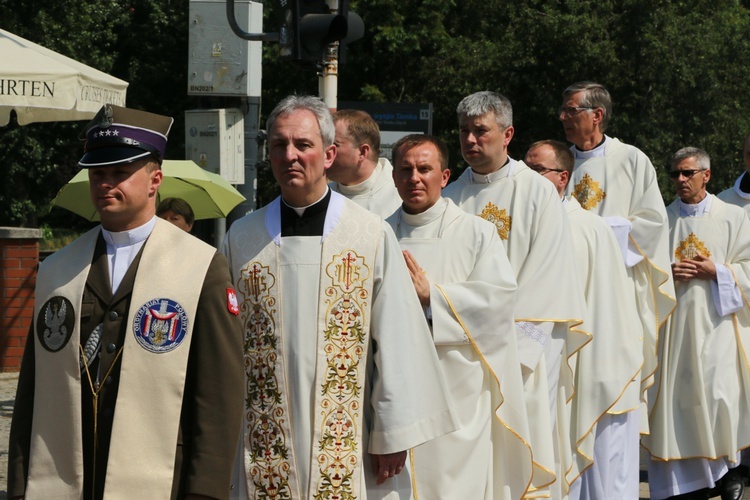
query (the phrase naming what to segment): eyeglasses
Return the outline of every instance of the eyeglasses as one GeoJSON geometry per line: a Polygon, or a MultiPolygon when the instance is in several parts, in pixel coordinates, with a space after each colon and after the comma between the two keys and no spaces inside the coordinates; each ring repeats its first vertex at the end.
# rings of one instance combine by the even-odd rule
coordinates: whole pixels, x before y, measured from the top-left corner
{"type": "Polygon", "coordinates": [[[543,175],[549,172],[556,172],[560,173],[565,171],[566,170],[562,169],[547,168],[540,165],[527,165],[529,168],[542,175],[543,175]]]}
{"type": "Polygon", "coordinates": [[[597,108],[591,107],[586,107],[572,106],[568,107],[562,106],[558,110],[558,115],[562,115],[566,117],[571,117],[576,115],[582,111],[589,111],[597,108]]]}
{"type": "Polygon", "coordinates": [[[688,179],[692,178],[696,173],[704,171],[703,169],[689,169],[685,170],[673,170],[669,171],[670,178],[674,179],[678,179],[681,175],[688,179]]]}

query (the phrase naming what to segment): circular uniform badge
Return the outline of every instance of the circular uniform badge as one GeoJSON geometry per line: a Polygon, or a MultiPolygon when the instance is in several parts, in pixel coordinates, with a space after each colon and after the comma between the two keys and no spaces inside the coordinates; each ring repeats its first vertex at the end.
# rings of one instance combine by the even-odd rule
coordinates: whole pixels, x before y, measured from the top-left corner
{"type": "Polygon", "coordinates": [[[134,317],[133,329],[136,339],[141,346],[150,352],[163,353],[171,351],[178,347],[186,337],[188,325],[188,318],[182,306],[174,300],[163,298],[149,300],[139,308],[134,317]]]}
{"type": "Polygon", "coordinates": [[[75,314],[72,303],[64,297],[60,296],[56,296],[49,299],[41,308],[38,315],[36,323],[36,333],[40,343],[47,351],[54,352],[60,351],[67,344],[71,337],[73,332],[75,319],[75,314]]]}

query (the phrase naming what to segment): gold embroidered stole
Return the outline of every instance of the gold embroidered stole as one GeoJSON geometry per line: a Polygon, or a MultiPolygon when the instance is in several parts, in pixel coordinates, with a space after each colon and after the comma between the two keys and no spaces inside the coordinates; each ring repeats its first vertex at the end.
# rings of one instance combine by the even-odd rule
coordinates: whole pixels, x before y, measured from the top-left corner
{"type": "Polygon", "coordinates": [[[242,249],[231,249],[251,257],[235,276],[236,285],[241,298],[241,313],[245,335],[247,397],[243,433],[245,479],[249,498],[299,499],[304,498],[357,498],[361,489],[365,383],[375,259],[382,223],[378,217],[347,201],[332,231],[323,238],[321,256],[321,277],[318,295],[317,354],[309,494],[301,494],[294,456],[293,437],[287,387],[282,319],[279,246],[262,230],[242,241],[242,249]]]}

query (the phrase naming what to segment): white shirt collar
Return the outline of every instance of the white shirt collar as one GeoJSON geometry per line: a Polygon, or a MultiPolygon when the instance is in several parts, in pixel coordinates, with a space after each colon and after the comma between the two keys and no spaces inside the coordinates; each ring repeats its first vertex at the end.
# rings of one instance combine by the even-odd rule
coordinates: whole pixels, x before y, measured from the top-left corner
{"type": "Polygon", "coordinates": [[[102,228],[102,235],[107,245],[108,251],[111,246],[112,249],[127,246],[131,246],[144,241],[151,233],[156,223],[156,215],[154,217],[144,224],[138,227],[129,230],[118,232],[112,232],[102,228]]]}
{"type": "Polygon", "coordinates": [[[481,174],[477,173],[470,168],[469,170],[471,183],[478,184],[489,184],[503,179],[509,177],[513,174],[517,162],[508,156],[508,162],[498,170],[488,174],[481,174]]]}
{"type": "Polygon", "coordinates": [[[711,203],[712,197],[708,192],[703,200],[695,204],[687,204],[683,202],[678,198],[679,213],[681,217],[700,217],[710,213],[712,202],[711,203]]]}
{"type": "Polygon", "coordinates": [[[369,192],[377,185],[379,179],[383,172],[383,164],[379,161],[369,177],[364,181],[358,184],[348,186],[338,183],[337,186],[340,192],[348,196],[354,196],[369,192]]]}
{"type": "Polygon", "coordinates": [[[426,225],[436,220],[442,216],[447,206],[447,199],[441,197],[433,206],[422,212],[417,214],[410,214],[401,209],[401,220],[406,224],[415,227],[426,225]]]}
{"type": "Polygon", "coordinates": [[[611,139],[608,136],[604,135],[604,139],[601,144],[591,150],[585,151],[580,150],[574,145],[572,149],[576,159],[584,159],[598,157],[606,157],[606,152],[607,146],[611,139]]]}

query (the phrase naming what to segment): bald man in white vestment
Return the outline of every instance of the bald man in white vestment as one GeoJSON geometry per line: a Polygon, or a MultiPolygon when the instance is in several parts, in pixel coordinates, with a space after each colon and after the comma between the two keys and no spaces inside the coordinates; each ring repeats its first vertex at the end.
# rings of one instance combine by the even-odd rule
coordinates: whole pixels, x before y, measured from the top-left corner
{"type": "Polygon", "coordinates": [[[326,172],[336,156],[333,121],[325,103],[316,97],[288,96],[272,111],[268,121],[270,163],[282,194],[269,205],[233,223],[223,244],[237,288],[244,327],[247,389],[242,433],[235,468],[233,496],[250,499],[276,496],[293,499],[324,498],[411,498],[411,481],[404,469],[408,449],[456,429],[429,330],[394,234],[385,221],[327,188],[326,172]]]}
{"type": "Polygon", "coordinates": [[[507,147],[514,134],[511,103],[503,96],[493,92],[481,91],[464,98],[457,107],[462,155],[469,166],[456,181],[444,188],[443,195],[464,210],[494,223],[515,273],[518,286],[515,313],[520,361],[524,378],[526,403],[535,465],[529,495],[562,498],[564,485],[564,471],[555,469],[560,463],[555,436],[559,387],[565,388],[565,400],[573,395],[573,376],[568,360],[590,339],[590,335],[578,328],[585,312],[585,304],[579,282],[572,267],[558,265],[572,260],[574,249],[563,207],[553,186],[533,172],[522,162],[508,157],[507,147]]]}
{"type": "Polygon", "coordinates": [[[400,139],[393,147],[394,180],[403,202],[402,207],[388,219],[399,240],[419,298],[431,325],[434,343],[461,426],[458,431],[427,442],[412,450],[412,462],[418,498],[445,499],[507,500],[523,498],[530,483],[532,471],[531,449],[528,444],[528,427],[513,315],[516,287],[515,277],[494,225],[460,209],[451,201],[441,197],[441,188],[446,185],[450,176],[447,147],[440,139],[417,133],[400,139]]]}
{"type": "Polygon", "coordinates": [[[637,498],[639,485],[639,462],[628,458],[639,454],[639,429],[637,425],[618,425],[617,416],[638,409],[640,398],[640,373],[643,357],[639,339],[628,325],[637,314],[635,301],[614,235],[603,219],[583,209],[575,198],[563,196],[575,163],[573,156],[565,143],[549,140],[532,144],[525,157],[526,165],[553,183],[562,199],[568,217],[576,251],[574,262],[586,297],[587,315],[584,328],[592,333],[592,341],[579,351],[576,360],[575,383],[576,391],[571,402],[570,426],[566,429],[560,426],[560,431],[570,431],[570,442],[577,443],[573,450],[573,460],[567,474],[571,486],[570,499],[637,498]]]}

